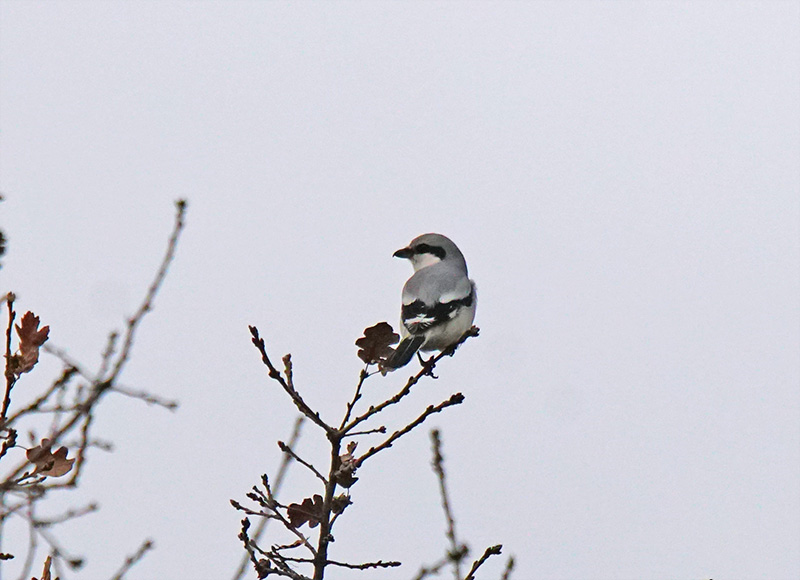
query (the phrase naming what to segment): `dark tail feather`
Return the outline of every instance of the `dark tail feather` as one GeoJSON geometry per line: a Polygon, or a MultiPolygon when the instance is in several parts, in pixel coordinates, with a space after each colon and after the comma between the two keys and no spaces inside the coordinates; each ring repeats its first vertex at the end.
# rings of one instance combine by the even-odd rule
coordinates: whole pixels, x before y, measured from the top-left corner
{"type": "Polygon", "coordinates": [[[392,369],[397,369],[406,365],[422,345],[426,338],[418,335],[416,336],[410,336],[403,339],[393,353],[386,362],[385,366],[392,369]]]}

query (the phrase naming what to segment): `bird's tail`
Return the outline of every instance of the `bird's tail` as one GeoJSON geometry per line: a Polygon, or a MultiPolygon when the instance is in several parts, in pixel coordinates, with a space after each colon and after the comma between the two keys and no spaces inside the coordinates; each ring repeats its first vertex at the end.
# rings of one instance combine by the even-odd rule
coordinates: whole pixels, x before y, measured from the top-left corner
{"type": "Polygon", "coordinates": [[[406,365],[426,340],[424,336],[417,335],[415,336],[409,336],[403,339],[390,357],[385,361],[385,366],[392,369],[397,369],[406,365]]]}

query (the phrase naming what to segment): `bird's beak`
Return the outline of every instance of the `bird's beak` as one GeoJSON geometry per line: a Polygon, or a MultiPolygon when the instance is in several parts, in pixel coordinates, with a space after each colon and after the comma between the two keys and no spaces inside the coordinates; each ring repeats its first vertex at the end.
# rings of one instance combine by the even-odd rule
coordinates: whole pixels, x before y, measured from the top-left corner
{"type": "Polygon", "coordinates": [[[413,250],[408,247],[397,250],[398,251],[394,252],[393,257],[404,258],[402,259],[407,259],[411,258],[414,254],[413,250]]]}

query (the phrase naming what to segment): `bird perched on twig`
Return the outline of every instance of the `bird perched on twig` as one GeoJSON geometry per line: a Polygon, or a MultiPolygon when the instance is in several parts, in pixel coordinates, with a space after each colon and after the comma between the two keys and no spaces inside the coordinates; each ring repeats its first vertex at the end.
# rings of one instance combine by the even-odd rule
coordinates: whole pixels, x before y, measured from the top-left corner
{"type": "Polygon", "coordinates": [[[422,351],[444,350],[457,342],[471,328],[476,309],[476,290],[474,282],[469,279],[466,262],[460,250],[449,238],[434,232],[417,237],[406,247],[396,251],[393,256],[410,260],[415,272],[404,286],[402,294],[401,327],[402,340],[385,364],[390,369],[400,368],[408,363],[415,353],[422,351]]]}

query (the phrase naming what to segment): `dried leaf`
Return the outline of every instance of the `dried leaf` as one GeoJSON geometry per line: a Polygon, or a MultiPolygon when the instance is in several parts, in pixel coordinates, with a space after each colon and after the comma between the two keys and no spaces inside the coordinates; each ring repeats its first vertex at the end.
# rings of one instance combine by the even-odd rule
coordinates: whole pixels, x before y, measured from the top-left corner
{"type": "Polygon", "coordinates": [[[364,330],[364,336],[358,339],[355,344],[359,347],[358,355],[366,364],[373,364],[385,359],[394,352],[390,345],[396,344],[400,339],[399,335],[394,332],[392,326],[385,322],[381,322],[364,330]]]}
{"type": "Polygon", "coordinates": [[[39,353],[39,348],[47,341],[49,332],[49,326],[45,326],[39,329],[40,318],[29,311],[21,318],[21,324],[15,326],[17,334],[19,338],[19,345],[18,352],[12,357],[11,366],[13,372],[17,375],[31,371],[38,361],[39,353]]]}
{"type": "Polygon", "coordinates": [[[357,444],[354,440],[348,443],[347,452],[339,457],[340,465],[333,475],[337,484],[345,488],[349,488],[359,479],[354,476],[357,467],[357,463],[354,454],[357,444]]]}
{"type": "Polygon", "coordinates": [[[345,509],[348,506],[353,502],[347,494],[340,494],[332,499],[331,508],[332,512],[336,514],[341,514],[345,509]]]}
{"type": "Polygon", "coordinates": [[[316,527],[322,519],[323,513],[323,498],[318,494],[314,494],[313,499],[305,498],[301,504],[290,504],[287,511],[290,522],[293,527],[298,528],[307,522],[310,528],[316,527]]]}
{"type": "Polygon", "coordinates": [[[27,459],[36,466],[33,473],[45,476],[59,477],[64,475],[72,469],[75,459],[67,459],[68,449],[62,445],[54,454],[51,451],[52,442],[48,439],[43,439],[40,445],[29,449],[26,453],[27,459]]]}

